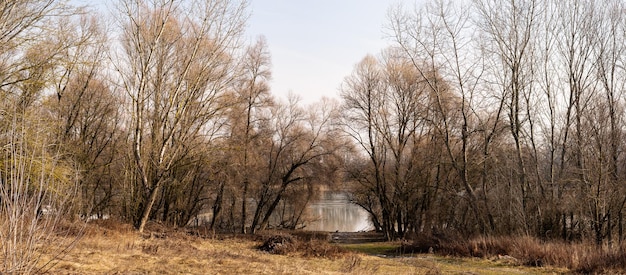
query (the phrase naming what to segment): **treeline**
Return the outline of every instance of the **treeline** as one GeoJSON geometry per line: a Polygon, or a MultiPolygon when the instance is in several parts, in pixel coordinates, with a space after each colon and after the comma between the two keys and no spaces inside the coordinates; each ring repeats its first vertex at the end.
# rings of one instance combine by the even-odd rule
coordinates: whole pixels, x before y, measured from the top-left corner
{"type": "MultiPolygon", "coordinates": [[[[224,0],[181,1],[167,0],[142,1],[126,0],[110,2],[113,18],[106,18],[92,10],[72,7],[63,1],[45,0],[20,0],[0,2],[0,43],[2,58],[0,66],[0,147],[2,151],[0,197],[0,226],[21,238],[24,219],[34,231],[45,230],[40,217],[54,216],[60,219],[83,219],[113,218],[132,223],[140,232],[150,220],[176,226],[205,223],[212,229],[253,233],[270,225],[291,228],[304,226],[304,208],[316,193],[316,185],[336,182],[345,144],[339,136],[337,103],[330,100],[304,107],[294,95],[286,101],[277,100],[270,94],[271,62],[265,39],[246,41],[243,36],[249,12],[246,1],[224,0]],[[207,219],[198,218],[199,214],[207,212],[207,219]]],[[[3,230],[0,237],[11,239],[3,230]]]]}
{"type": "MultiPolygon", "coordinates": [[[[341,102],[327,100],[305,107],[293,96],[284,103],[270,93],[271,59],[263,37],[250,43],[243,35],[249,13],[246,1],[226,0],[183,1],[167,0],[123,0],[111,2],[111,19],[55,0],[19,0],[0,3],[0,124],[1,160],[0,218],[18,220],[31,216],[32,229],[42,225],[37,216],[57,214],[67,219],[116,218],[133,224],[140,232],[150,220],[181,227],[199,221],[200,213],[209,213],[205,226],[217,230],[251,233],[269,227],[298,228],[306,225],[305,208],[322,185],[351,187],[353,201],[368,211],[376,228],[392,239],[417,233],[453,231],[468,235],[527,235],[568,240],[592,239],[599,244],[623,240],[623,212],[626,201],[626,163],[623,152],[626,19],[622,1],[512,1],[478,0],[464,3],[439,1],[415,10],[399,6],[391,10],[386,30],[393,43],[379,55],[365,57],[341,85],[341,102]]],[[[20,235],[10,221],[2,229],[20,235]]]]}
{"type": "Polygon", "coordinates": [[[454,231],[462,234],[529,235],[547,239],[590,240],[598,244],[620,242],[624,239],[624,208],[626,201],[626,161],[624,157],[625,49],[626,19],[624,1],[549,1],[537,0],[515,1],[478,0],[474,1],[438,1],[415,11],[401,7],[391,10],[387,33],[395,43],[378,57],[367,56],[357,65],[342,87],[345,128],[366,154],[350,163],[347,170],[358,188],[353,199],[374,215],[374,223],[391,238],[413,233],[454,231]]]}

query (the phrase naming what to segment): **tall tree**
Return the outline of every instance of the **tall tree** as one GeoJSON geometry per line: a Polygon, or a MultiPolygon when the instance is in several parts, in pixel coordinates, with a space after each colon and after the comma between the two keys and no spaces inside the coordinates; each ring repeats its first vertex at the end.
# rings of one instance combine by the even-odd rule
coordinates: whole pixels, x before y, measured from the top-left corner
{"type": "Polygon", "coordinates": [[[374,218],[375,222],[385,234],[388,239],[393,237],[390,208],[390,202],[383,177],[384,163],[384,157],[386,148],[382,142],[383,138],[380,133],[381,123],[380,112],[384,112],[384,83],[383,73],[377,60],[372,56],[368,55],[359,63],[355,67],[351,76],[346,77],[341,88],[341,96],[344,101],[342,112],[344,116],[344,130],[346,134],[356,141],[358,147],[366,153],[371,164],[371,176],[358,180],[375,195],[373,202],[371,198],[361,204],[374,218]],[[377,217],[376,208],[381,210],[380,217],[377,217]]]}
{"type": "Polygon", "coordinates": [[[123,136],[119,123],[121,119],[121,96],[111,87],[103,72],[108,45],[105,30],[100,21],[93,17],[83,15],[69,20],[61,20],[58,36],[71,45],[61,51],[57,58],[58,64],[53,72],[54,77],[55,93],[47,98],[46,105],[53,117],[60,125],[55,133],[60,149],[76,162],[82,172],[80,183],[85,204],[81,212],[88,216],[95,214],[102,216],[105,212],[112,213],[110,207],[117,190],[122,189],[119,185],[121,178],[116,163],[121,163],[120,155],[116,148],[120,147],[123,136]]]}
{"type": "Polygon", "coordinates": [[[521,225],[527,233],[532,228],[530,219],[531,207],[529,199],[533,198],[533,187],[529,178],[525,161],[527,148],[527,144],[533,142],[533,137],[524,136],[528,133],[533,133],[533,127],[529,100],[534,96],[532,84],[534,80],[534,51],[533,36],[537,31],[539,15],[541,11],[539,5],[536,0],[522,1],[476,1],[479,17],[479,25],[486,35],[485,53],[495,58],[493,65],[496,86],[492,89],[501,93],[499,97],[503,100],[508,119],[511,136],[515,144],[516,160],[516,185],[520,191],[519,197],[515,199],[521,203],[520,215],[523,220],[521,225]],[[528,122],[531,126],[526,126],[523,122],[528,122]]]}
{"type": "Polygon", "coordinates": [[[594,31],[597,36],[598,45],[595,57],[597,61],[597,74],[606,98],[610,127],[610,176],[613,181],[617,182],[619,179],[619,153],[621,133],[618,129],[620,123],[623,123],[623,118],[620,101],[623,95],[623,89],[626,84],[626,80],[622,76],[624,72],[624,68],[620,66],[626,53],[626,49],[623,42],[625,38],[624,33],[625,24],[623,15],[619,11],[625,8],[623,3],[619,1],[609,1],[604,5],[600,6],[603,16],[601,22],[594,31]]]}
{"type": "Polygon", "coordinates": [[[122,31],[121,39],[123,51],[115,60],[122,86],[132,102],[132,118],[129,122],[131,128],[133,159],[137,179],[141,191],[135,219],[135,227],[142,232],[153,210],[153,206],[163,185],[170,182],[169,173],[189,150],[185,147],[204,135],[223,108],[219,99],[235,78],[233,59],[245,20],[245,2],[224,0],[202,1],[177,1],[173,0],[135,1],[129,0],[120,2],[119,8],[122,31]]]}
{"type": "Polygon", "coordinates": [[[472,38],[475,30],[471,24],[470,6],[464,5],[455,5],[450,2],[438,1],[414,13],[406,13],[399,7],[391,13],[391,34],[395,43],[409,60],[430,91],[435,114],[433,124],[445,146],[446,155],[459,176],[461,186],[466,194],[469,205],[479,228],[483,233],[488,231],[486,215],[491,220],[490,214],[483,214],[476,191],[476,183],[469,178],[473,163],[470,157],[476,132],[475,98],[476,90],[481,82],[484,66],[481,56],[476,54],[472,38]]]}
{"type": "Polygon", "coordinates": [[[53,238],[58,232],[57,227],[63,219],[73,219],[73,206],[79,203],[76,184],[79,170],[75,169],[73,160],[65,158],[56,143],[53,135],[58,125],[57,121],[51,120],[47,111],[42,105],[42,99],[46,93],[53,90],[59,80],[53,72],[62,65],[59,58],[63,51],[75,45],[73,40],[67,40],[55,30],[58,22],[67,20],[74,15],[74,10],[63,7],[58,1],[19,0],[15,1],[1,1],[0,6],[0,89],[0,243],[0,273],[45,273],[57,257],[46,259],[41,255],[63,255],[75,240],[74,238],[53,238]]]}
{"type": "Polygon", "coordinates": [[[271,59],[265,38],[260,37],[255,44],[248,47],[243,62],[243,75],[235,90],[236,94],[236,104],[233,109],[233,116],[240,116],[233,123],[232,135],[236,142],[236,147],[240,148],[241,153],[238,159],[240,160],[238,172],[242,175],[241,179],[243,188],[241,207],[241,233],[246,233],[248,207],[247,202],[248,193],[252,176],[251,173],[257,170],[252,164],[253,160],[251,153],[252,140],[259,137],[258,132],[259,120],[262,119],[262,108],[267,108],[271,103],[268,83],[271,78],[271,59]]]}
{"type": "Polygon", "coordinates": [[[337,112],[331,103],[325,102],[306,111],[297,105],[298,99],[290,96],[288,104],[276,103],[271,110],[271,116],[265,123],[263,127],[264,135],[263,146],[259,148],[262,159],[262,172],[258,180],[257,190],[253,198],[256,204],[251,225],[251,233],[266,229],[274,212],[283,200],[288,189],[315,179],[315,172],[320,171],[314,167],[324,164],[326,158],[330,159],[343,145],[335,139],[338,130],[333,122],[337,112]]]}

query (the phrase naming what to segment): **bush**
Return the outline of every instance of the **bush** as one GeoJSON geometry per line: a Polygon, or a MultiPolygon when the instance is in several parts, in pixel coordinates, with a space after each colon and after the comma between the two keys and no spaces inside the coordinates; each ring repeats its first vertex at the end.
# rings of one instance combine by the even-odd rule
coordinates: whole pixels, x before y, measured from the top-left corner
{"type": "Polygon", "coordinates": [[[268,252],[272,254],[277,254],[284,255],[288,253],[293,252],[295,247],[294,240],[291,236],[287,235],[275,235],[268,238],[259,248],[260,250],[268,252]]]}
{"type": "Polygon", "coordinates": [[[434,233],[430,234],[424,234],[416,235],[411,242],[403,242],[400,249],[402,253],[436,253],[440,255],[450,256],[467,257],[473,256],[469,248],[470,244],[467,240],[462,238],[458,235],[453,233],[434,233]]]}
{"type": "Polygon", "coordinates": [[[556,241],[546,242],[529,236],[515,237],[491,237],[461,238],[453,234],[424,234],[414,237],[411,241],[403,243],[401,249],[403,253],[433,253],[444,256],[469,257],[475,257],[495,259],[505,259],[512,263],[533,267],[550,266],[566,268],[579,273],[589,274],[613,272],[626,270],[626,246],[610,250],[603,249],[592,244],[570,243],[556,241]]]}
{"type": "Polygon", "coordinates": [[[314,235],[306,235],[309,237],[301,238],[295,237],[289,234],[276,234],[268,237],[259,248],[261,250],[273,254],[287,255],[288,254],[297,254],[306,257],[317,257],[333,259],[340,258],[347,254],[346,250],[334,245],[329,244],[327,240],[320,240],[310,237],[314,235]]]}
{"type": "Polygon", "coordinates": [[[313,240],[306,242],[299,242],[298,249],[302,256],[309,257],[335,259],[344,257],[347,253],[347,251],[335,245],[330,244],[326,241],[313,240]]]}
{"type": "Polygon", "coordinates": [[[621,270],[622,271],[626,270],[626,250],[625,246],[615,250],[607,251],[600,251],[596,253],[590,253],[585,257],[583,257],[578,265],[574,271],[585,274],[608,273],[611,271],[621,270]]]}
{"type": "Polygon", "coordinates": [[[0,130],[3,134],[0,142],[0,274],[23,274],[44,273],[72,248],[81,236],[84,228],[75,218],[76,211],[75,207],[81,203],[77,200],[78,184],[77,172],[70,163],[60,158],[58,153],[48,151],[52,146],[46,140],[44,122],[27,116],[32,114],[20,114],[19,118],[15,117],[9,126],[0,124],[0,130]],[[55,256],[51,259],[44,259],[45,254],[55,256]]]}

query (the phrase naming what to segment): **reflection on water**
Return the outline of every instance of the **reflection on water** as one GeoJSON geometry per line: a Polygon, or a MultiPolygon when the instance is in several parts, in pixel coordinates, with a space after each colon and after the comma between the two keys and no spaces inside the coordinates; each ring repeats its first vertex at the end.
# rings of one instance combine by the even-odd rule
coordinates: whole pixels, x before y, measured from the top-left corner
{"type": "Polygon", "coordinates": [[[319,201],[312,203],[308,206],[308,216],[315,220],[307,224],[305,230],[316,231],[328,231],[333,232],[337,231],[344,232],[349,232],[368,231],[374,229],[367,212],[358,206],[349,201],[347,194],[340,192],[325,192],[319,201]]]}

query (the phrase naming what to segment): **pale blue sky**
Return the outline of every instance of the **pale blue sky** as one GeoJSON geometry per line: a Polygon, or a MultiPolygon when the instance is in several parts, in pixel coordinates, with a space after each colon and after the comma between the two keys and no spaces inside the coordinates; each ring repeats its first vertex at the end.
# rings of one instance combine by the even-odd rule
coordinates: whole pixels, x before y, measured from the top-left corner
{"type": "Polygon", "coordinates": [[[301,96],[304,102],[318,101],[322,96],[337,97],[342,80],[351,73],[354,66],[368,53],[376,54],[389,45],[389,40],[384,37],[383,25],[387,23],[387,12],[390,6],[401,2],[406,8],[411,8],[416,0],[315,0],[305,1],[283,0],[250,0],[250,6],[252,14],[248,26],[248,35],[251,40],[260,34],[266,37],[272,56],[273,70],[272,93],[284,97],[290,91],[301,96]]]}
{"type": "MultiPolygon", "coordinates": [[[[273,78],[271,84],[272,93],[284,99],[289,92],[297,93],[305,103],[317,102],[322,96],[338,98],[338,91],[343,79],[351,73],[354,66],[367,54],[377,54],[391,43],[384,36],[383,26],[387,23],[387,12],[391,6],[401,3],[407,8],[412,8],[414,4],[424,2],[424,0],[249,0],[251,15],[248,22],[246,38],[253,42],[260,34],[266,37],[272,57],[273,78]]],[[[75,4],[96,6],[104,10],[111,7],[115,0],[69,0],[75,4]]]]}

